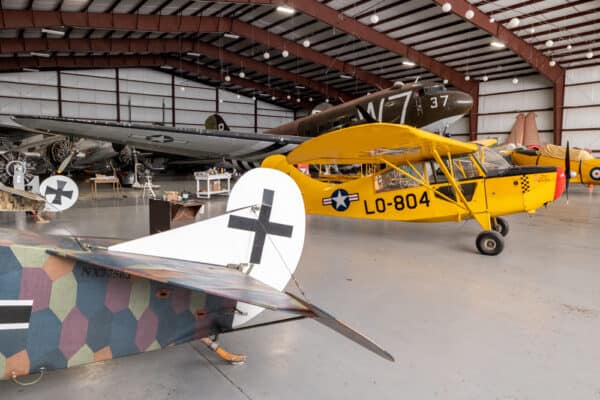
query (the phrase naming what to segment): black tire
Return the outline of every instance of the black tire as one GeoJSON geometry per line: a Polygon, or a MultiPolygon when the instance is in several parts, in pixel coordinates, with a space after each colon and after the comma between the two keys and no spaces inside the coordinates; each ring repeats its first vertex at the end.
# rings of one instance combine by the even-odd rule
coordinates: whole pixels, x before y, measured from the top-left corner
{"type": "Polygon", "coordinates": [[[483,231],[477,236],[476,241],[476,246],[478,250],[481,254],[488,255],[492,256],[501,253],[504,247],[504,242],[503,238],[499,232],[495,231],[483,231]]]}
{"type": "Polygon", "coordinates": [[[493,230],[499,233],[503,236],[506,237],[509,232],[509,225],[506,219],[505,219],[501,217],[496,217],[493,222],[493,227],[492,225],[493,230]]]}

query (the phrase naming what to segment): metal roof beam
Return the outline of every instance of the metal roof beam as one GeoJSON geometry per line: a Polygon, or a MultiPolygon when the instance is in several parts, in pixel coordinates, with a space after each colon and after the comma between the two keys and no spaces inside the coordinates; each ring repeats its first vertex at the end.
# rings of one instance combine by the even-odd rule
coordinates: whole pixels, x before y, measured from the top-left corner
{"type": "Polygon", "coordinates": [[[62,26],[89,29],[99,29],[152,32],[181,33],[201,33],[230,32],[253,40],[274,49],[286,50],[291,54],[315,63],[325,65],[380,88],[390,87],[392,83],[375,75],[309,48],[305,48],[300,44],[283,38],[278,35],[265,31],[260,28],[241,21],[225,17],[201,16],[184,16],[94,13],[3,10],[0,14],[0,29],[38,28],[62,26]]]}
{"type": "Polygon", "coordinates": [[[261,4],[274,6],[285,5],[299,11],[350,35],[406,57],[437,75],[446,79],[456,87],[466,92],[475,93],[477,84],[464,80],[464,75],[405,44],[382,33],[330,7],[324,5],[316,0],[221,0],[225,2],[261,4]]]}
{"type": "Polygon", "coordinates": [[[338,98],[344,101],[351,100],[355,96],[282,69],[273,67],[265,63],[224,50],[206,43],[192,40],[164,39],[5,39],[0,42],[0,53],[27,53],[32,51],[75,52],[131,53],[141,53],[168,54],[176,51],[181,53],[194,52],[235,65],[244,69],[249,69],[269,75],[273,75],[288,81],[305,86],[319,92],[328,97],[338,98]]]}

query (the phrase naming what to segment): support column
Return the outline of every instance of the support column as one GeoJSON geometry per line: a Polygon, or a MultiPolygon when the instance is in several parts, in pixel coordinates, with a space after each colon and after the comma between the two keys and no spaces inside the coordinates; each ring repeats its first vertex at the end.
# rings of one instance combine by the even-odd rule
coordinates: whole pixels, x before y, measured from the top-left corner
{"type": "Polygon", "coordinates": [[[561,75],[554,81],[553,96],[553,138],[554,144],[558,145],[562,145],[562,135],[563,123],[564,103],[565,79],[565,72],[563,71],[561,75]]]}
{"type": "Polygon", "coordinates": [[[215,89],[215,113],[219,114],[219,99],[220,101],[219,94],[219,89],[217,86],[215,89]]]}
{"type": "Polygon", "coordinates": [[[254,100],[254,132],[257,133],[258,131],[258,99],[254,100]]]}
{"type": "Polygon", "coordinates": [[[478,139],[478,115],[479,93],[479,82],[473,89],[470,93],[473,99],[473,104],[469,116],[469,140],[473,141],[478,139]]]}
{"type": "Polygon", "coordinates": [[[117,122],[121,122],[120,101],[120,81],[119,68],[115,68],[115,80],[116,100],[116,114],[117,122]]]}
{"type": "Polygon", "coordinates": [[[61,76],[61,72],[62,71],[58,70],[56,71],[57,75],[57,93],[58,111],[58,115],[59,117],[63,117],[62,101],[62,87],[61,76]]]}
{"type": "Polygon", "coordinates": [[[171,87],[171,101],[172,105],[171,109],[172,113],[172,126],[174,127],[176,124],[176,119],[175,90],[175,76],[176,75],[172,74],[171,87]]]}

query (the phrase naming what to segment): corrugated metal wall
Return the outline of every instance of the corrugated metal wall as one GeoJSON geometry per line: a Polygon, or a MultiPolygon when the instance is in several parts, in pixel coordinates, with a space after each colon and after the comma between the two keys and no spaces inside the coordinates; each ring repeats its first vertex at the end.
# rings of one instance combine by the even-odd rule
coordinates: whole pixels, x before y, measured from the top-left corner
{"type": "MultiPolygon", "coordinates": [[[[163,123],[172,125],[174,116],[176,127],[202,128],[206,117],[217,111],[221,113],[233,131],[255,132],[255,102],[250,98],[175,76],[165,72],[141,68],[119,68],[117,85],[117,69],[72,70],[64,71],[4,73],[0,75],[0,118],[5,119],[11,115],[24,114],[59,116],[75,118],[114,121],[118,120],[136,123],[163,123]]],[[[256,106],[258,132],[291,121],[294,115],[293,111],[258,100],[256,106]]]]}

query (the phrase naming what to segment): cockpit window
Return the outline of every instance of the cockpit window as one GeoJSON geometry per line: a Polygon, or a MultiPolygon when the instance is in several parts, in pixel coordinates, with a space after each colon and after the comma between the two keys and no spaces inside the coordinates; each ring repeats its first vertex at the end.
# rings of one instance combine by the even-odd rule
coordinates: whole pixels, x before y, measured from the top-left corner
{"type": "Polygon", "coordinates": [[[429,87],[425,87],[424,90],[425,94],[430,95],[446,91],[447,90],[445,86],[441,84],[439,85],[434,85],[429,87]]]}
{"type": "Polygon", "coordinates": [[[502,155],[489,147],[481,146],[475,154],[475,156],[485,171],[489,173],[489,172],[499,170],[503,170],[511,167],[508,161],[502,157],[502,155]]]}

